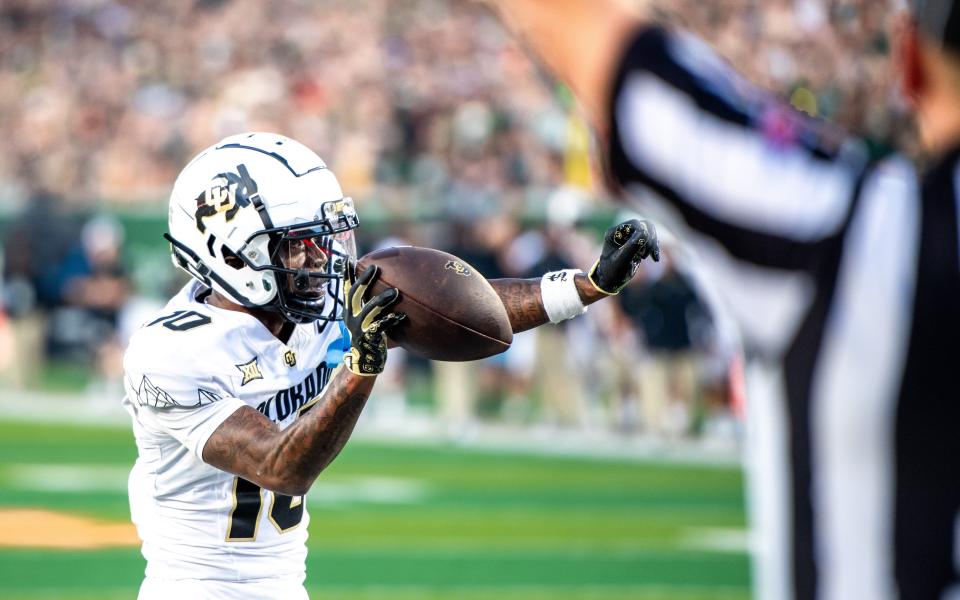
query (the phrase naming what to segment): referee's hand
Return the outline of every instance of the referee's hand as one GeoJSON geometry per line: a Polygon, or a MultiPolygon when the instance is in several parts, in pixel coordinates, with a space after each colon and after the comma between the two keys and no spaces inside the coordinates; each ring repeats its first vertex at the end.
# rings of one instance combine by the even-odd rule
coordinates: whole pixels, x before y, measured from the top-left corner
{"type": "Polygon", "coordinates": [[[660,251],[656,231],[652,223],[633,219],[610,228],[606,233],[600,259],[595,263],[588,275],[590,281],[599,291],[609,295],[615,295],[628,284],[635,274],[642,259],[652,257],[654,261],[659,261],[660,251]]]}

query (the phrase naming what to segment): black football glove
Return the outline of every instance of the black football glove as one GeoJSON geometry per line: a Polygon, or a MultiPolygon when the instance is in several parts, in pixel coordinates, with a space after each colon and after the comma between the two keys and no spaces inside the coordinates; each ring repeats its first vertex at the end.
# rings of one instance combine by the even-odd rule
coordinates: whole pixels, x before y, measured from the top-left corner
{"type": "Polygon", "coordinates": [[[608,229],[605,235],[600,259],[595,263],[588,275],[590,282],[600,291],[609,295],[615,295],[626,286],[635,274],[642,259],[652,257],[655,262],[660,260],[660,251],[656,231],[651,222],[632,219],[608,229]]]}
{"type": "Polygon", "coordinates": [[[354,374],[362,376],[374,376],[380,374],[384,369],[387,357],[386,331],[404,319],[405,315],[401,313],[390,313],[381,317],[381,313],[397,300],[399,293],[397,289],[391,288],[380,293],[365,302],[363,298],[367,289],[377,277],[379,268],[374,265],[369,267],[355,279],[354,267],[351,263],[348,268],[347,280],[348,286],[345,293],[347,304],[344,314],[344,321],[351,335],[351,351],[345,358],[346,365],[354,374]]]}

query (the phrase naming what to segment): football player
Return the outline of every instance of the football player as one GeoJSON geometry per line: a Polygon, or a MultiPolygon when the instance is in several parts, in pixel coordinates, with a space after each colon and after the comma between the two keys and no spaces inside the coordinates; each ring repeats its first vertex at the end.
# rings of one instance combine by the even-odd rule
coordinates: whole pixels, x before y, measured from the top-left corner
{"type": "MultiPolygon", "coordinates": [[[[371,297],[365,292],[377,276],[376,266],[354,276],[355,254],[353,230],[360,224],[351,200],[344,197],[336,178],[316,154],[296,141],[275,134],[251,133],[229,137],[203,151],[184,168],[174,184],[169,207],[169,240],[174,264],[194,278],[133,336],[125,356],[125,409],[131,414],[139,456],[129,478],[130,515],[138,530],[147,564],[140,599],[307,598],[304,588],[308,514],[304,497],[318,475],[342,450],[387,359],[386,331],[405,317],[390,310],[399,293],[393,288],[371,297]]],[[[516,332],[580,315],[588,304],[618,291],[631,279],[641,259],[660,256],[656,234],[651,224],[634,219],[608,231],[601,256],[588,275],[573,270],[546,274],[541,280],[493,280],[516,332]]]]}

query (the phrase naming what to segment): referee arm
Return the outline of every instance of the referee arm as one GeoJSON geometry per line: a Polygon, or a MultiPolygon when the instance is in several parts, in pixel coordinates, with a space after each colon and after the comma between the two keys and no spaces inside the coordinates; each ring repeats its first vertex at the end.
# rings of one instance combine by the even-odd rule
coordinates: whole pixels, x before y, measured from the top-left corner
{"type": "Polygon", "coordinates": [[[666,198],[682,220],[756,263],[793,270],[810,266],[811,246],[841,228],[866,161],[861,146],[837,129],[799,113],[783,101],[743,79],[708,46],[691,35],[666,29],[617,0],[490,0],[508,26],[575,93],[607,149],[610,173],[618,186],[641,184],[666,198]],[[735,230],[725,231],[722,225],[772,237],[742,236],[735,230]]]}
{"type": "Polygon", "coordinates": [[[505,23],[575,92],[606,149],[606,162],[614,185],[643,200],[642,210],[684,233],[684,238],[699,248],[721,294],[731,303],[744,307],[744,315],[736,315],[749,341],[769,349],[782,346],[812,297],[812,288],[850,222],[854,201],[863,185],[868,164],[863,144],[821,121],[803,115],[778,98],[743,79],[708,46],[690,34],[669,30],[614,0],[492,0],[505,23]],[[758,323],[779,323],[772,338],[755,329],[758,323]]]}

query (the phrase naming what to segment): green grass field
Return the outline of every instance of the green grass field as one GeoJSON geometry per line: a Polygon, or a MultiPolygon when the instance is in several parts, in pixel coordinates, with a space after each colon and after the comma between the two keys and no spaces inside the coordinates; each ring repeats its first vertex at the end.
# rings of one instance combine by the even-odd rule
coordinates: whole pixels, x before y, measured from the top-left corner
{"type": "MultiPolygon", "coordinates": [[[[737,539],[745,526],[740,472],[734,468],[681,466],[626,460],[548,457],[474,450],[438,445],[378,444],[354,441],[315,485],[309,502],[312,515],[307,585],[313,598],[344,600],[496,599],[517,600],[695,600],[748,598],[748,559],[735,542],[725,549],[724,540],[737,539]]],[[[0,425],[0,509],[34,507],[123,523],[128,520],[125,473],[136,454],[128,429],[4,423],[0,425]]],[[[0,548],[0,599],[102,600],[134,597],[145,565],[136,547],[82,550],[0,548]]]]}

